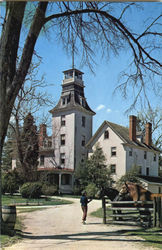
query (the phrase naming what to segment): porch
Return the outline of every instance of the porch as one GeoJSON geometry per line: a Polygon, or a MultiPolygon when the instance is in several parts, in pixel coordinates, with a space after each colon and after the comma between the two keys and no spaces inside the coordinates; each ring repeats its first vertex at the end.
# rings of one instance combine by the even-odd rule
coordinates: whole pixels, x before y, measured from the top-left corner
{"type": "Polygon", "coordinates": [[[73,192],[74,176],[74,175],[73,171],[69,170],[55,169],[39,168],[38,170],[39,172],[39,176],[43,175],[42,174],[46,173],[47,180],[50,184],[54,184],[58,186],[58,192],[60,193],[67,194],[65,193],[69,194],[73,192]]]}

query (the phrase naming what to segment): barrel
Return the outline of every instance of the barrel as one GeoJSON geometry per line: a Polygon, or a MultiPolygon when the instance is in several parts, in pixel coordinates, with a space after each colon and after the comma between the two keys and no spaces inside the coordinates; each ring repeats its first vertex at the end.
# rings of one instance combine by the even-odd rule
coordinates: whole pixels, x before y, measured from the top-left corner
{"type": "Polygon", "coordinates": [[[12,205],[8,206],[2,206],[2,212],[3,228],[4,226],[3,230],[5,234],[14,235],[14,230],[16,219],[16,207],[15,205],[12,205]]]}

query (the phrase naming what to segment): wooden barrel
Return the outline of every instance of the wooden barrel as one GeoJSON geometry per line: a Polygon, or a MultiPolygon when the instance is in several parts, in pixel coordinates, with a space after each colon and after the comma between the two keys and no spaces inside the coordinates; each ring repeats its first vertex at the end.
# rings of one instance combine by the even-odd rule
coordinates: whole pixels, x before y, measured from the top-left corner
{"type": "Polygon", "coordinates": [[[12,206],[2,206],[2,212],[3,228],[4,226],[3,230],[5,234],[14,235],[14,230],[16,219],[16,206],[14,205],[10,205],[12,206]]]}

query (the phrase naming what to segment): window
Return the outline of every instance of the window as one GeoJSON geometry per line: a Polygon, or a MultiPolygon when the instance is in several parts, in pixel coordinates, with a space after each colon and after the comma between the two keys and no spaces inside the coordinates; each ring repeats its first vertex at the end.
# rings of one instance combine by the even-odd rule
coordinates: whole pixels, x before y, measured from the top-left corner
{"type": "Polygon", "coordinates": [[[133,150],[131,149],[129,149],[129,156],[132,156],[133,154],[133,150]]]}
{"type": "Polygon", "coordinates": [[[65,119],[65,115],[62,115],[61,118],[61,126],[65,126],[65,122],[66,124],[65,119]]]}
{"type": "Polygon", "coordinates": [[[140,166],[138,166],[138,174],[141,175],[142,173],[142,167],[140,166]]]}
{"type": "Polygon", "coordinates": [[[158,193],[161,194],[161,187],[158,187],[158,193]]]}
{"type": "Polygon", "coordinates": [[[40,166],[43,166],[44,164],[44,155],[41,155],[40,158],[40,166]]]}
{"type": "Polygon", "coordinates": [[[107,129],[104,133],[104,139],[109,139],[109,131],[107,129]]]}
{"type": "Polygon", "coordinates": [[[64,96],[62,99],[62,105],[65,105],[66,103],[66,98],[64,96]]]}
{"type": "Polygon", "coordinates": [[[70,181],[71,183],[70,179],[71,181],[70,175],[66,174],[63,174],[61,177],[61,184],[64,185],[69,185],[71,184],[70,181]]]}
{"type": "Polygon", "coordinates": [[[48,141],[48,147],[51,148],[52,146],[52,142],[50,141],[48,141]]]}
{"type": "Polygon", "coordinates": [[[85,107],[85,103],[86,105],[85,101],[82,96],[78,97],[80,98],[80,105],[84,107],[85,107]]]}
{"type": "Polygon", "coordinates": [[[81,145],[84,146],[85,146],[85,136],[82,136],[82,140],[81,145]]]}
{"type": "Polygon", "coordinates": [[[73,77],[73,71],[69,71],[65,73],[65,79],[69,79],[73,77]]]}
{"type": "Polygon", "coordinates": [[[48,144],[47,145],[47,140],[46,138],[43,142],[43,147],[46,148],[47,148],[48,144]]]}
{"type": "Polygon", "coordinates": [[[85,161],[85,154],[82,154],[82,157],[81,162],[84,163],[85,161]]]}
{"type": "Polygon", "coordinates": [[[149,176],[149,168],[147,166],[146,171],[146,175],[149,176]]]}
{"type": "Polygon", "coordinates": [[[154,152],[154,158],[153,158],[155,162],[156,160],[156,154],[154,152]]]}
{"type": "Polygon", "coordinates": [[[144,159],[147,159],[147,153],[148,152],[144,151],[144,159]]]}
{"type": "Polygon", "coordinates": [[[116,174],[116,165],[114,164],[115,165],[110,165],[111,172],[112,174],[116,174]]]}
{"type": "Polygon", "coordinates": [[[85,127],[85,122],[86,120],[85,116],[82,116],[82,127],[85,127]]]}
{"type": "Polygon", "coordinates": [[[65,153],[61,153],[60,156],[60,163],[61,165],[65,165],[65,153]]]}
{"type": "Polygon", "coordinates": [[[111,147],[111,156],[116,156],[116,147],[111,147]]]}
{"type": "Polygon", "coordinates": [[[61,145],[65,145],[65,134],[62,134],[61,137],[61,145]]]}

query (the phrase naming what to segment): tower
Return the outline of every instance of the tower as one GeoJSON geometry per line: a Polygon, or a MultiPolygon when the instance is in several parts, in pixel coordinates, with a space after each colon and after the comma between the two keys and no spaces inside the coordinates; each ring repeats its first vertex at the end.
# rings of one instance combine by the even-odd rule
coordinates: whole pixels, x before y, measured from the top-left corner
{"type": "MultiPolygon", "coordinates": [[[[92,119],[95,112],[91,110],[88,104],[84,95],[84,90],[83,73],[74,68],[64,71],[64,78],[62,84],[62,92],[58,103],[50,112],[52,115],[53,138],[52,142],[52,146],[54,149],[54,155],[56,164],[58,168],[69,171],[74,172],[80,162],[84,161],[87,156],[87,150],[85,147],[86,143],[88,142],[92,135],[92,119]]],[[[68,178],[66,179],[67,183],[68,183],[68,178]]]]}

